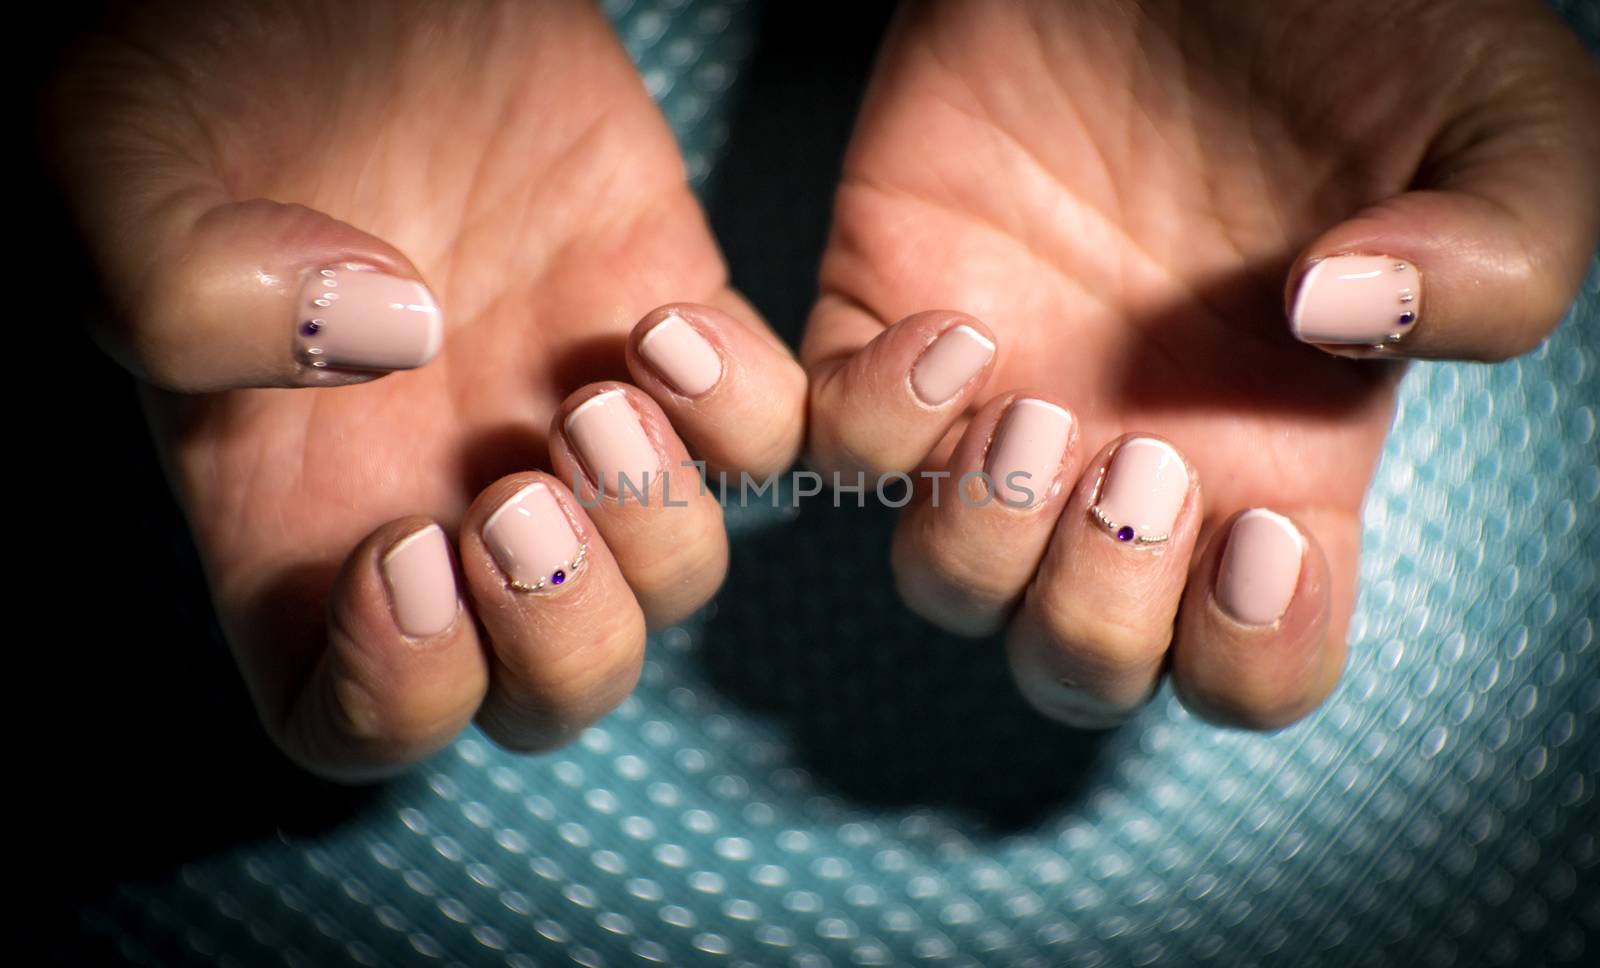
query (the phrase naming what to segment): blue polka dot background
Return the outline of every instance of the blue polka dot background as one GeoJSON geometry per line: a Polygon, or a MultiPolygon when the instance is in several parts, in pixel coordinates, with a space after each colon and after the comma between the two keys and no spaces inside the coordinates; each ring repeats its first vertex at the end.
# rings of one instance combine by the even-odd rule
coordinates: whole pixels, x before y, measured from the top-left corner
{"type": "MultiPolygon", "coordinates": [[[[336,966],[925,965],[1037,966],[1409,966],[1593,964],[1600,955],[1600,443],[1600,265],[1563,328],[1536,354],[1498,366],[1430,364],[1413,367],[1370,497],[1350,669],[1335,696],[1306,722],[1272,737],[1220,731],[1192,720],[1165,691],[1128,728],[1098,736],[1056,727],[1020,708],[998,653],[931,633],[894,602],[885,557],[891,517],[850,507],[730,509],[735,559],[729,590],[693,620],[654,636],[638,692],[569,749],[534,759],[504,753],[472,731],[402,781],[338,803],[328,823],[205,846],[180,864],[107,884],[79,909],[80,925],[136,965],[336,966]]],[[[862,55],[852,74],[798,53],[776,64],[750,56],[762,24],[801,13],[723,0],[610,0],[605,6],[676,132],[742,285],[794,338],[809,294],[833,176],[877,23],[838,44],[862,55]],[[837,117],[808,114],[829,97],[846,107],[837,117]],[[756,210],[768,234],[739,220],[738,209],[756,210]],[[752,159],[744,141],[781,148],[752,159]]],[[[1557,4],[1593,48],[1600,40],[1600,4],[1557,4]]],[[[183,760],[183,743],[139,755],[183,760]]],[[[105,791],[107,805],[138,791],[105,791]]]]}

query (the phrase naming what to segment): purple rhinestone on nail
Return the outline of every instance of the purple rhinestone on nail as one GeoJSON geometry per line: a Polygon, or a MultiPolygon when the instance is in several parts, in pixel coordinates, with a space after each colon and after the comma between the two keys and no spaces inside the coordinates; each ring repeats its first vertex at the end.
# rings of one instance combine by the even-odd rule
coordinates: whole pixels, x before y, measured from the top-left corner
{"type": "Polygon", "coordinates": [[[321,330],[321,324],[315,320],[309,320],[302,324],[300,331],[303,336],[308,337],[314,336],[321,330]]]}
{"type": "Polygon", "coordinates": [[[1126,542],[1133,539],[1135,532],[1131,527],[1126,525],[1121,527],[1116,531],[1115,536],[1119,541],[1126,542]]]}
{"type": "Polygon", "coordinates": [[[1398,322],[1401,326],[1409,325],[1415,321],[1415,313],[1408,311],[1404,311],[1399,315],[1398,322]]]}
{"type": "Polygon", "coordinates": [[[564,570],[556,570],[553,574],[551,578],[552,583],[556,585],[562,584],[566,579],[566,574],[564,570]]]}

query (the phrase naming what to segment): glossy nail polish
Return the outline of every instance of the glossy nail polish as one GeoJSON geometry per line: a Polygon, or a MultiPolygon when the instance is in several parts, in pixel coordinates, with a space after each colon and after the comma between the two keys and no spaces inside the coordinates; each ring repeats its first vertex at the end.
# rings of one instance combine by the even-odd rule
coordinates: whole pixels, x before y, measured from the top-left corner
{"type": "Polygon", "coordinates": [[[1401,339],[1420,319],[1422,288],[1417,268],[1410,262],[1385,256],[1342,255],[1325,258],[1312,265],[1300,283],[1291,314],[1291,329],[1296,337],[1304,342],[1330,344],[1378,344],[1401,339]]]}
{"type": "Polygon", "coordinates": [[[585,471],[598,490],[609,498],[638,501],[660,474],[660,457],[645,431],[638,415],[622,390],[609,390],[588,399],[572,410],[565,419],[564,429],[585,471]]]}
{"type": "Polygon", "coordinates": [[[562,585],[571,580],[584,564],[587,548],[568,513],[545,483],[535,482],[520,490],[499,507],[485,523],[482,534],[485,544],[496,563],[516,590],[537,591],[562,585]]]}
{"type": "Polygon", "coordinates": [[[686,319],[674,313],[666,316],[649,329],[638,341],[637,348],[639,355],[661,379],[677,392],[688,397],[695,397],[707,392],[720,381],[723,370],[721,358],[710,342],[686,319]]]}
{"type": "Polygon", "coordinates": [[[957,325],[939,336],[925,351],[913,366],[910,379],[915,394],[923,403],[933,406],[942,404],[957,396],[966,385],[983,370],[995,354],[995,344],[970,326],[957,325]]]}
{"type": "Polygon", "coordinates": [[[1117,447],[1101,480],[1090,513],[1116,541],[1133,546],[1158,544],[1168,539],[1183,505],[1189,486],[1188,470],[1182,458],[1170,444],[1153,438],[1137,437],[1126,440],[1117,447]]]}
{"type": "Polygon", "coordinates": [[[373,270],[340,265],[312,271],[304,281],[297,302],[294,336],[300,359],[311,367],[387,371],[414,368],[429,362],[438,352],[443,342],[443,321],[433,294],[422,283],[373,270]]]}
{"type": "Polygon", "coordinates": [[[430,525],[398,541],[381,559],[380,570],[388,589],[396,624],[405,635],[416,638],[426,638],[443,632],[453,623],[458,610],[457,588],[447,540],[439,525],[430,525]]]}
{"type": "Polygon", "coordinates": [[[1011,507],[1024,508],[1036,506],[1047,499],[1059,473],[1072,433],[1073,419],[1069,411],[1043,400],[1024,398],[1015,401],[1007,408],[998,425],[986,459],[985,471],[994,483],[997,500],[1011,507]]]}
{"type": "Polygon", "coordinates": [[[1216,598],[1223,611],[1241,623],[1254,626],[1270,625],[1278,620],[1288,608],[1297,587],[1306,543],[1297,528],[1287,518],[1265,509],[1248,510],[1236,519],[1229,533],[1217,576],[1216,598]]]}

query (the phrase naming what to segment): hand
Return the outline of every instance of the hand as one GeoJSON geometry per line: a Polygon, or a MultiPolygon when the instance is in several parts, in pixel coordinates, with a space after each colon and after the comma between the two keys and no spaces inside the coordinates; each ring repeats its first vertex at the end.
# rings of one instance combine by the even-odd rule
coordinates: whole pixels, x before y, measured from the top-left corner
{"type": "Polygon", "coordinates": [[[905,6],[884,51],[846,162],[818,299],[800,353],[812,376],[810,452],[824,471],[948,470],[939,507],[926,483],[899,525],[892,554],[903,598],[946,629],[983,635],[1009,624],[1008,653],[1022,693],[1047,714],[1084,726],[1113,724],[1140,706],[1168,667],[1179,695],[1193,711],[1220,722],[1269,729],[1298,720],[1328,695],[1340,675],[1356,588],[1361,502],[1390,421],[1402,357],[1502,358],[1531,349],[1556,325],[1577,289],[1600,232],[1600,90],[1593,62],[1541,3],[1503,0],[1457,4],[942,2],[905,6]],[[966,473],[988,470],[1012,505],[974,502],[992,493],[966,473]],[[1029,491],[1005,493],[1003,478],[1017,472],[1029,491]]]}
{"type": "Polygon", "coordinates": [[[690,191],[672,138],[602,16],[588,3],[554,1],[492,4],[177,4],[139,6],[83,46],[60,79],[54,104],[59,167],[116,309],[97,335],[148,384],[148,413],[203,556],[219,615],[268,730],[294,759],[322,774],[353,780],[390,772],[442,746],[474,716],[495,740],[519,750],[557,745],[621,700],[638,676],[646,625],[670,622],[699,606],[720,585],[727,559],[720,509],[682,462],[690,448],[713,468],[767,474],[788,466],[799,447],[805,376],[786,350],[728,287],[723,264],[690,191]],[[596,476],[616,495],[618,472],[650,477],[649,501],[593,501],[596,476]]]}

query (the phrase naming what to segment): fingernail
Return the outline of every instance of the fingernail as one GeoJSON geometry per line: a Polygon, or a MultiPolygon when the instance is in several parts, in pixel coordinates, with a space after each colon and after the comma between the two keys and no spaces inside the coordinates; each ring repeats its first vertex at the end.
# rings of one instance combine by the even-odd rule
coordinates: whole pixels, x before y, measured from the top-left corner
{"type": "Polygon", "coordinates": [[[660,457],[645,432],[638,415],[621,390],[610,390],[589,398],[569,413],[564,422],[566,435],[572,443],[585,470],[600,492],[620,499],[628,493],[642,494],[649,488],[651,478],[660,470],[660,457]]]}
{"type": "Polygon", "coordinates": [[[1035,506],[1046,499],[1058,475],[1071,436],[1073,416],[1062,408],[1042,400],[1027,398],[1014,401],[1007,409],[999,424],[986,461],[986,472],[995,484],[1001,501],[1013,507],[1024,508],[1035,506]]]}
{"type": "Polygon", "coordinates": [[[955,397],[991,360],[995,352],[995,344],[973,328],[965,325],[958,325],[939,336],[924,352],[912,368],[911,381],[914,392],[926,404],[939,405],[955,397]]]}
{"type": "Polygon", "coordinates": [[[444,632],[453,622],[458,610],[457,588],[446,536],[438,525],[430,525],[400,540],[381,558],[381,571],[388,589],[396,623],[402,632],[414,638],[425,638],[444,632]]]}
{"type": "Polygon", "coordinates": [[[666,316],[649,329],[638,341],[637,348],[641,358],[673,389],[686,397],[694,397],[709,391],[719,381],[722,374],[722,361],[715,348],[684,318],[674,313],[666,316]]]}
{"type": "Polygon", "coordinates": [[[1181,456],[1170,444],[1151,438],[1140,437],[1127,440],[1118,446],[1100,484],[1091,513],[1116,540],[1126,543],[1153,544],[1168,540],[1189,488],[1188,471],[1181,456]]]}
{"type": "Polygon", "coordinates": [[[482,531],[485,543],[499,568],[510,580],[512,587],[522,591],[533,591],[566,583],[584,563],[586,549],[566,511],[545,484],[536,482],[523,488],[505,502],[489,518],[482,531]]]}
{"type": "Polygon", "coordinates": [[[1246,625],[1269,625],[1277,621],[1287,609],[1297,587],[1304,554],[1304,540],[1297,528],[1286,517],[1264,509],[1252,509],[1237,518],[1230,531],[1219,568],[1216,589],[1217,602],[1227,614],[1246,625]]]}
{"type": "Polygon", "coordinates": [[[1421,281],[1415,265],[1389,256],[1331,256],[1313,264],[1301,281],[1291,314],[1291,330],[1298,339],[1312,343],[1345,344],[1374,344],[1398,339],[1414,326],[1421,313],[1421,281]]]}
{"type": "Polygon", "coordinates": [[[295,336],[301,358],[314,368],[342,368],[389,371],[419,367],[433,358],[441,347],[443,336],[442,318],[433,295],[424,284],[373,270],[336,266],[313,271],[303,284],[297,304],[295,336]]]}

